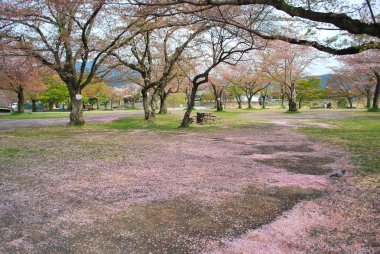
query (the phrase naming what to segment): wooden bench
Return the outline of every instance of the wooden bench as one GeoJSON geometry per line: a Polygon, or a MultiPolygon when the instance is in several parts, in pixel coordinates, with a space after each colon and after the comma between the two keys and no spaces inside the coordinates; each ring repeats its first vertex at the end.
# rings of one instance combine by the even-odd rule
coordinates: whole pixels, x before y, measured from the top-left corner
{"type": "Polygon", "coordinates": [[[203,113],[197,112],[196,123],[199,124],[214,124],[223,122],[221,117],[213,116],[212,113],[203,113]]]}

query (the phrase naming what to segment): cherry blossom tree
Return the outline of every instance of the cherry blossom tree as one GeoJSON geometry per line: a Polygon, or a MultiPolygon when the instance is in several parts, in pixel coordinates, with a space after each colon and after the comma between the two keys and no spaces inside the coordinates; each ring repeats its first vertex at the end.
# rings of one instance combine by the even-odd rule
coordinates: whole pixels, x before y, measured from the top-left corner
{"type": "Polygon", "coordinates": [[[36,103],[39,99],[42,94],[48,89],[48,86],[44,83],[43,78],[46,75],[48,75],[49,71],[44,68],[40,68],[36,70],[32,73],[32,77],[37,77],[34,79],[29,81],[28,89],[25,91],[26,97],[29,101],[30,99],[32,103],[32,112],[36,112],[37,110],[36,103]]]}
{"type": "Polygon", "coordinates": [[[282,87],[282,90],[288,99],[289,111],[297,111],[296,94],[296,81],[302,78],[306,74],[305,71],[306,67],[310,66],[314,60],[318,57],[315,51],[311,51],[308,47],[288,44],[280,41],[273,41],[268,45],[269,50],[260,52],[260,59],[263,69],[271,79],[282,87]]]}
{"type": "Polygon", "coordinates": [[[268,80],[262,70],[258,63],[254,61],[244,61],[236,65],[231,67],[224,73],[224,77],[230,84],[239,88],[243,91],[248,101],[248,108],[251,109],[252,107],[252,100],[253,96],[257,94],[264,89],[269,86],[268,80]]]}
{"type": "Polygon", "coordinates": [[[96,82],[94,79],[94,82],[92,82],[82,90],[83,94],[89,99],[93,99],[96,100],[96,107],[98,111],[100,108],[100,103],[102,99],[104,100],[106,99],[106,95],[107,87],[106,83],[100,80],[96,82]]]}
{"type": "Polygon", "coordinates": [[[343,97],[347,99],[351,109],[353,106],[353,100],[358,96],[358,92],[355,87],[353,83],[352,79],[349,78],[347,74],[346,74],[338,73],[340,74],[335,74],[329,75],[327,86],[328,91],[329,95],[336,98],[343,97]]]}
{"type": "Polygon", "coordinates": [[[260,40],[255,40],[251,35],[239,30],[226,27],[215,27],[209,30],[209,38],[201,45],[204,53],[203,58],[198,60],[204,63],[202,67],[198,67],[198,73],[191,78],[191,90],[188,103],[188,107],[185,113],[180,127],[185,128],[189,126],[190,122],[190,117],[195,104],[196,93],[197,93],[199,87],[209,81],[210,72],[220,64],[235,65],[242,59],[245,54],[254,49],[261,49],[265,47],[265,43],[260,40]]]}
{"type": "Polygon", "coordinates": [[[339,55],[355,54],[371,48],[380,48],[378,40],[380,37],[379,10],[376,6],[376,1],[372,0],[349,2],[341,0],[333,1],[305,1],[297,0],[293,1],[283,0],[248,0],[244,1],[236,0],[177,0],[173,1],[157,0],[148,1],[134,0],[141,5],[150,5],[166,7],[173,6],[180,12],[198,16],[204,16],[205,19],[230,25],[246,30],[264,39],[273,40],[280,40],[295,44],[309,46],[328,53],[339,55]],[[264,22],[258,22],[257,16],[251,13],[260,11],[264,22]],[[325,31],[330,32],[331,36],[323,36],[325,31]]]}
{"type": "Polygon", "coordinates": [[[215,102],[216,110],[219,111],[223,111],[223,94],[228,87],[228,84],[221,75],[213,74],[213,76],[211,77],[209,77],[209,81],[208,82],[211,89],[213,93],[215,102]]]}
{"type": "MultiPolygon", "coordinates": [[[[208,29],[208,25],[201,24],[201,25],[194,24],[193,27],[185,28],[178,26],[171,28],[158,29],[152,32],[150,31],[137,36],[131,41],[131,45],[126,50],[123,48],[112,54],[121,64],[137,72],[140,76],[135,82],[142,87],[141,91],[143,100],[144,111],[146,120],[154,120],[156,115],[157,103],[161,94],[165,98],[163,92],[168,83],[174,79],[177,74],[175,66],[181,59],[182,55],[194,38],[208,29]]],[[[192,21],[178,19],[179,23],[187,23],[192,21]]]]}
{"type": "Polygon", "coordinates": [[[102,0],[66,1],[34,0],[30,1],[18,0],[6,0],[1,2],[0,9],[0,27],[6,26],[8,30],[7,37],[16,39],[15,47],[21,49],[28,55],[38,60],[44,65],[57,72],[60,77],[65,83],[70,94],[71,106],[70,123],[74,125],[84,125],[83,112],[83,101],[80,95],[82,90],[88,85],[97,74],[105,72],[114,66],[107,63],[109,56],[118,48],[127,44],[138,34],[142,31],[153,29],[148,25],[156,18],[146,19],[143,15],[142,8],[138,8],[128,4],[112,4],[102,0]]]}
{"type": "Polygon", "coordinates": [[[3,54],[2,59],[2,64],[0,68],[0,76],[2,81],[0,84],[0,89],[9,90],[13,91],[17,94],[18,102],[18,106],[17,111],[20,113],[24,113],[25,92],[31,87],[35,87],[35,83],[41,82],[40,81],[36,71],[39,67],[37,63],[32,58],[28,57],[18,57],[4,56],[3,54]]]}
{"type": "Polygon", "coordinates": [[[367,96],[367,102],[372,90],[374,85],[372,109],[379,109],[380,79],[380,50],[368,50],[363,53],[349,56],[345,56],[340,58],[340,62],[342,63],[341,69],[344,69],[345,74],[349,76],[356,84],[358,89],[367,96]]]}

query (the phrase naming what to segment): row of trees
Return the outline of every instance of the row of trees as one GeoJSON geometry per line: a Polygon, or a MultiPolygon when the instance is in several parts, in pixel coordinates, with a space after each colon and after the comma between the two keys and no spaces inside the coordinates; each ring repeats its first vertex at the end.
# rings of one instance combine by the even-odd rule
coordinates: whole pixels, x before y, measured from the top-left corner
{"type": "Polygon", "coordinates": [[[270,45],[267,40],[279,40],[289,43],[313,47],[319,50],[339,55],[354,54],[372,48],[378,50],[380,37],[377,10],[369,0],[359,6],[354,4],[347,5],[339,1],[276,1],[190,1],[143,1],[133,0],[125,2],[77,0],[36,1],[6,0],[1,2],[0,15],[0,30],[3,55],[30,58],[56,72],[68,89],[71,106],[70,123],[77,125],[83,124],[83,98],[79,96],[90,83],[98,77],[106,77],[116,69],[120,73],[133,71],[136,75],[132,75],[135,82],[141,86],[146,120],[153,120],[158,106],[156,102],[167,98],[166,93],[172,91],[167,86],[179,76],[189,83],[188,94],[188,107],[181,126],[187,126],[194,103],[196,91],[210,80],[209,76],[216,69],[246,61],[246,54],[254,50],[262,61],[260,70],[282,85],[284,99],[288,97],[290,110],[296,110],[296,81],[313,58],[312,54],[305,54],[306,47],[298,47],[296,51],[290,50],[293,46],[277,43],[270,45]],[[284,61],[274,61],[273,55],[287,55],[290,51],[297,60],[298,66],[286,56],[284,61]],[[337,32],[331,37],[325,36],[321,41],[319,31],[327,30],[337,32]]]}
{"type": "MultiPolygon", "coordinates": [[[[63,105],[68,104],[70,107],[70,95],[65,84],[56,73],[45,67],[41,67],[29,59],[16,57],[6,57],[3,62],[1,76],[0,89],[11,91],[17,94],[17,98],[18,112],[23,114],[25,101],[29,100],[32,104],[32,111],[37,112],[36,102],[40,102],[46,105],[49,110],[53,109],[54,105],[63,105]]],[[[105,109],[109,103],[112,109],[113,101],[128,100],[129,103],[134,104],[139,99],[140,95],[139,91],[128,86],[117,88],[107,86],[105,82],[100,79],[92,81],[82,92],[84,103],[88,104],[99,109],[101,104],[105,105],[105,109]]]]}

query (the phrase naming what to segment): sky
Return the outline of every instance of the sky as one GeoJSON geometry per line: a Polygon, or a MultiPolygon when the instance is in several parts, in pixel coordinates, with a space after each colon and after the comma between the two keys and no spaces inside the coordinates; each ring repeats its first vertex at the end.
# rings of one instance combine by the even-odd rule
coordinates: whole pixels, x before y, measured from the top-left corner
{"type": "Polygon", "coordinates": [[[315,60],[314,64],[306,69],[306,72],[312,75],[320,75],[332,73],[331,67],[335,67],[338,65],[338,61],[332,56],[328,56],[328,57],[321,59],[315,60]]]}

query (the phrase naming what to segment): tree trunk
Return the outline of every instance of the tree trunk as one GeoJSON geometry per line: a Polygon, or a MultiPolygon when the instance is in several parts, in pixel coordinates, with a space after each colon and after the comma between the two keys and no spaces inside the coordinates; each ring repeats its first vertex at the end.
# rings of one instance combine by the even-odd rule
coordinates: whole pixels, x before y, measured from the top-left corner
{"type": "Polygon", "coordinates": [[[241,97],[236,97],[237,105],[238,103],[238,108],[241,109],[242,108],[242,104],[241,97]]]}
{"type": "Polygon", "coordinates": [[[156,111],[158,107],[157,102],[158,104],[159,96],[159,89],[158,88],[154,89],[154,90],[150,99],[151,115],[151,119],[153,119],[153,121],[156,117],[156,111]]]}
{"type": "Polygon", "coordinates": [[[25,98],[24,97],[24,88],[21,86],[19,86],[17,90],[18,104],[18,113],[23,113],[25,112],[24,107],[25,98]]]}
{"type": "Polygon", "coordinates": [[[53,102],[49,102],[48,107],[48,108],[51,112],[53,109],[53,102]]]}
{"type": "Polygon", "coordinates": [[[36,100],[34,98],[32,101],[32,112],[37,112],[36,104],[36,100]]]}
{"type": "Polygon", "coordinates": [[[289,101],[289,110],[290,112],[294,112],[297,111],[296,95],[295,86],[295,82],[293,81],[292,80],[290,88],[289,101]]]}
{"type": "Polygon", "coordinates": [[[281,97],[281,107],[284,108],[285,108],[285,97],[284,93],[281,97]]]}
{"type": "Polygon", "coordinates": [[[252,97],[254,96],[247,96],[248,100],[248,108],[251,109],[252,107],[252,97]]]}
{"type": "Polygon", "coordinates": [[[150,98],[149,89],[142,89],[141,93],[142,93],[143,104],[144,112],[144,116],[145,120],[152,120],[154,119],[151,111],[150,98]]]}
{"type": "Polygon", "coordinates": [[[71,104],[70,123],[68,124],[72,125],[81,126],[79,125],[84,125],[85,123],[83,116],[83,100],[81,99],[77,100],[76,95],[79,94],[80,94],[80,88],[76,89],[70,89],[69,92],[70,92],[71,104]]]}
{"type": "Polygon", "coordinates": [[[223,87],[219,92],[218,90],[216,86],[217,85],[212,84],[213,91],[215,100],[215,104],[217,111],[223,111],[223,104],[221,96],[223,92],[223,87]]]}
{"type": "Polygon", "coordinates": [[[170,93],[171,93],[171,89],[168,90],[168,92],[165,92],[162,88],[160,95],[160,107],[159,114],[166,114],[168,113],[167,102],[166,104],[167,100],[167,99],[170,93]]]}
{"type": "Polygon", "coordinates": [[[365,96],[367,100],[367,103],[366,108],[370,108],[371,106],[371,90],[368,89],[366,92],[366,96],[365,96]]]}
{"type": "Polygon", "coordinates": [[[195,105],[195,99],[198,86],[197,85],[193,85],[193,87],[191,90],[191,91],[188,103],[188,107],[184,115],[184,117],[180,126],[181,128],[185,128],[189,126],[190,122],[190,117],[193,109],[195,105]]]}
{"type": "Polygon", "coordinates": [[[98,111],[100,109],[99,98],[96,98],[97,108],[98,111]]]}
{"type": "Polygon", "coordinates": [[[110,100],[110,110],[113,110],[113,100],[110,100]]]}
{"type": "Polygon", "coordinates": [[[302,98],[300,98],[298,103],[299,105],[298,104],[298,109],[301,109],[302,107],[302,98]]]}
{"type": "Polygon", "coordinates": [[[351,109],[352,107],[353,109],[352,100],[350,96],[347,96],[348,101],[351,109]]]}
{"type": "Polygon", "coordinates": [[[376,83],[377,81],[376,85],[373,99],[373,109],[378,109],[379,107],[379,102],[380,86],[380,74],[375,74],[376,76],[376,83]]]}
{"type": "Polygon", "coordinates": [[[221,98],[219,96],[216,100],[216,107],[217,111],[223,111],[223,103],[221,98]]]}
{"type": "Polygon", "coordinates": [[[265,106],[266,96],[263,96],[262,99],[262,109],[265,109],[265,106]]]}

